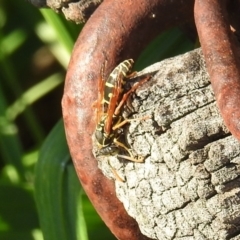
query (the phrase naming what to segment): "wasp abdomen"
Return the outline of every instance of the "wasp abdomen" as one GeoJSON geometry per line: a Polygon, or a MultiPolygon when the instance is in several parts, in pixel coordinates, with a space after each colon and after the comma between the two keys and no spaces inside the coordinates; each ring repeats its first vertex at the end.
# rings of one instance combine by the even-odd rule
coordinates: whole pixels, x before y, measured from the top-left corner
{"type": "Polygon", "coordinates": [[[119,83],[119,79],[121,80],[120,84],[122,85],[118,87],[122,87],[125,83],[125,79],[130,73],[131,72],[134,61],[131,59],[128,60],[126,60],[119,64],[111,73],[105,83],[104,92],[104,96],[103,103],[109,104],[111,99],[114,88],[116,88],[118,83],[119,83]]]}

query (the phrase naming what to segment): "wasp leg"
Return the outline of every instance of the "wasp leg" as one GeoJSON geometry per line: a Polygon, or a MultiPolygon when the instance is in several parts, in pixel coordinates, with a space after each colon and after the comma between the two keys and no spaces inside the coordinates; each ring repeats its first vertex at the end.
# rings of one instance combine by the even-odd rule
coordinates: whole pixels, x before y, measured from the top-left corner
{"type": "Polygon", "coordinates": [[[140,156],[139,155],[137,159],[133,157],[125,156],[127,155],[122,155],[118,154],[117,156],[124,159],[134,162],[139,163],[143,163],[144,161],[144,157],[140,156]]]}
{"type": "Polygon", "coordinates": [[[143,162],[143,158],[139,157],[141,158],[136,159],[133,155],[131,151],[131,149],[130,149],[122,143],[120,142],[116,139],[115,139],[112,141],[116,144],[115,145],[120,147],[127,151],[130,156],[120,155],[116,155],[118,156],[125,159],[130,160],[128,161],[139,162],[139,163],[143,162]]]}
{"type": "Polygon", "coordinates": [[[147,77],[143,79],[134,85],[132,87],[128,92],[124,94],[120,102],[116,108],[114,114],[114,115],[118,115],[120,112],[121,108],[123,105],[127,100],[130,94],[136,90],[136,89],[147,81],[151,78],[151,76],[147,76],[147,77]]]}
{"type": "Polygon", "coordinates": [[[115,130],[132,121],[141,120],[145,120],[150,118],[150,116],[143,116],[145,117],[141,117],[132,119],[125,119],[122,121],[116,124],[111,128],[114,130],[115,130]]]}
{"type": "Polygon", "coordinates": [[[127,79],[131,79],[135,77],[137,75],[137,71],[135,71],[133,72],[125,77],[127,77],[127,79]]]}
{"type": "Polygon", "coordinates": [[[117,180],[121,182],[125,182],[125,180],[119,176],[119,175],[116,170],[112,167],[111,163],[108,161],[108,163],[110,167],[113,174],[117,180]]]}

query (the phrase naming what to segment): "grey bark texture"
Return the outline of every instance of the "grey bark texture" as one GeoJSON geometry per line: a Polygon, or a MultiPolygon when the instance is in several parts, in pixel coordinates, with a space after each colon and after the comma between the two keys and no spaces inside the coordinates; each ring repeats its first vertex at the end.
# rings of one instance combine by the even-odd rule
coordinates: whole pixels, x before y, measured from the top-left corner
{"type": "MultiPolygon", "coordinates": [[[[124,114],[129,115],[129,107],[132,112],[131,118],[137,118],[149,115],[150,119],[132,121],[124,127],[125,136],[134,153],[145,158],[144,163],[135,163],[112,156],[98,156],[99,166],[107,177],[115,179],[116,193],[119,199],[123,204],[129,215],[136,219],[143,234],[153,239],[179,239],[183,240],[192,239],[240,239],[240,143],[232,137],[225,125],[219,113],[200,49],[162,61],[151,66],[139,73],[140,76],[149,73],[153,74],[152,79],[137,89],[128,103],[124,114]],[[126,181],[122,182],[116,179],[113,169],[126,181]]],[[[94,155],[98,150],[94,146],[94,155]]]]}
{"type": "Polygon", "coordinates": [[[52,9],[57,12],[62,12],[67,20],[73,21],[77,23],[82,23],[86,22],[91,15],[100,4],[103,0],[52,0],[27,0],[37,7],[48,7],[52,9]]]}

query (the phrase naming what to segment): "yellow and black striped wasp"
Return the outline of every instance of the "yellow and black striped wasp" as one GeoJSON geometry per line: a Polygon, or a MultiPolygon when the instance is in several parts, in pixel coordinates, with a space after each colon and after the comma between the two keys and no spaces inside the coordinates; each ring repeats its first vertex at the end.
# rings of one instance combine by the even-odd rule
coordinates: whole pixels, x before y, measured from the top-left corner
{"type": "Polygon", "coordinates": [[[122,126],[131,121],[136,120],[141,120],[147,118],[135,119],[124,119],[121,114],[122,107],[127,100],[131,93],[135,91],[138,87],[151,78],[147,77],[133,85],[127,92],[124,87],[127,81],[137,73],[135,72],[131,73],[134,61],[131,58],[122,62],[113,70],[105,82],[104,77],[103,68],[102,71],[102,76],[98,83],[98,89],[97,112],[97,126],[95,132],[95,137],[99,151],[98,150],[98,155],[116,155],[121,158],[136,162],[141,162],[144,160],[140,157],[135,158],[130,148],[127,147],[126,144],[120,141],[120,137],[123,135],[123,131],[122,126]],[[118,153],[127,153],[123,155],[118,153]]]}

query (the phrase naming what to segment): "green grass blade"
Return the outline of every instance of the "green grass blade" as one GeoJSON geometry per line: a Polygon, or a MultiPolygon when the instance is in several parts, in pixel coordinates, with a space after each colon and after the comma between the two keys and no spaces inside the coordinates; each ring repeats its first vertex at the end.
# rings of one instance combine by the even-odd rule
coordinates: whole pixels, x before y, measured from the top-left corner
{"type": "Polygon", "coordinates": [[[51,10],[47,9],[41,9],[40,11],[48,24],[55,30],[55,33],[57,38],[64,48],[70,53],[72,52],[72,49],[74,44],[74,40],[62,20],[62,18],[51,10]]]}
{"type": "Polygon", "coordinates": [[[67,22],[62,16],[55,13],[51,10],[47,9],[41,9],[40,11],[47,23],[42,23],[36,27],[36,32],[38,36],[49,48],[53,54],[58,60],[62,65],[63,67],[67,68],[70,57],[74,44],[79,32],[80,32],[83,25],[77,25],[71,22],[67,22]]]}
{"type": "Polygon", "coordinates": [[[60,74],[53,74],[53,75],[44,80],[43,80],[39,83],[35,85],[28,90],[20,97],[10,106],[7,108],[6,115],[8,119],[12,121],[15,120],[18,115],[24,111],[30,105],[41,98],[54,89],[62,83],[63,83],[63,76],[60,74]]]}
{"type": "MultiPolygon", "coordinates": [[[[73,168],[65,138],[62,121],[60,121],[53,130],[46,140],[40,152],[39,159],[36,169],[35,192],[36,200],[40,217],[40,221],[45,240],[67,240],[65,239],[78,240],[76,235],[84,236],[84,234],[86,227],[82,221],[78,227],[78,223],[79,213],[76,211],[80,208],[78,207],[81,188],[75,172],[73,168]],[[83,233],[77,233],[77,231],[84,231],[83,233]]],[[[87,238],[83,239],[80,240],[87,240],[87,238]]]]}

